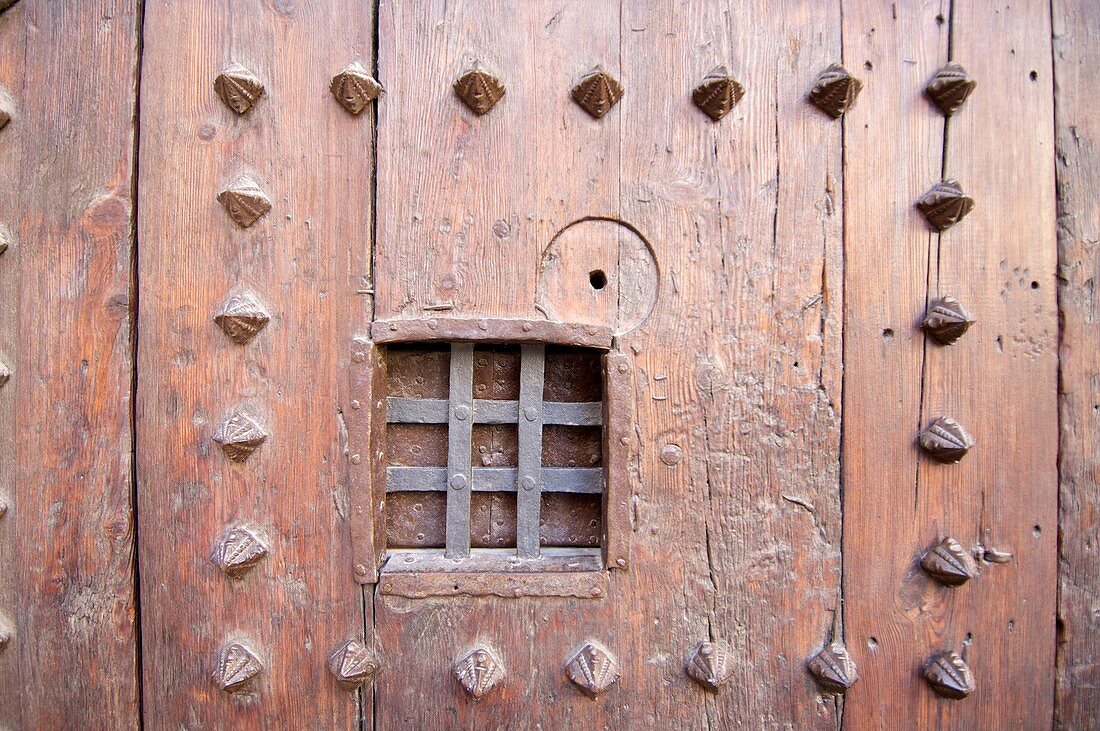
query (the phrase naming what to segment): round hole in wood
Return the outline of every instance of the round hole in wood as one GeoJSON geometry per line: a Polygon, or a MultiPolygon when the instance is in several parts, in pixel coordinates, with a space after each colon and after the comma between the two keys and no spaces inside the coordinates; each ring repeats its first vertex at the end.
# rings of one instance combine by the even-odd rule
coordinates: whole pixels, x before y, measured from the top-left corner
{"type": "Polygon", "coordinates": [[[589,275],[589,283],[594,290],[601,290],[605,288],[607,284],[607,277],[604,271],[598,269],[590,272],[589,275]]]}

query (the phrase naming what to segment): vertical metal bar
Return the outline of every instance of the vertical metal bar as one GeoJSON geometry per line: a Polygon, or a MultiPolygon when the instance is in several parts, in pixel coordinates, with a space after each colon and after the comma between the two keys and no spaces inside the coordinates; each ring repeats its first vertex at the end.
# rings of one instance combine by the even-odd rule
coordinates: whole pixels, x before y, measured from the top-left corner
{"type": "Polygon", "coordinates": [[[446,546],[445,555],[451,558],[461,558],[470,556],[470,498],[472,483],[472,434],[473,412],[472,396],[473,380],[473,355],[474,345],[470,343],[452,343],[451,348],[449,396],[448,438],[446,546]]]}
{"type": "Polygon", "coordinates": [[[537,558],[540,554],[539,536],[542,482],[541,476],[542,456],[544,368],[545,362],[545,347],[540,344],[523,344],[521,349],[520,384],[518,430],[517,512],[517,551],[521,558],[537,558]]]}

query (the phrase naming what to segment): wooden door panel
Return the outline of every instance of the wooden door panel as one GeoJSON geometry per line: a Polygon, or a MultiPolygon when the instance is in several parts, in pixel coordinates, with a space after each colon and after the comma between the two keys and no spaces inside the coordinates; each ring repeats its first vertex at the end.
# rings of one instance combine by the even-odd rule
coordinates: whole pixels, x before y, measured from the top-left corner
{"type": "Polygon", "coordinates": [[[354,334],[366,331],[369,314],[373,109],[353,117],[329,93],[330,78],[354,60],[372,68],[373,15],[370,5],[228,1],[212,3],[151,2],[146,4],[139,225],[142,316],[139,344],[138,498],[142,522],[144,712],[151,726],[351,728],[370,719],[370,700],[341,689],[327,668],[330,653],[348,638],[362,637],[365,611],[351,556],[345,413],[350,411],[346,395],[354,334]],[[213,319],[228,297],[247,291],[266,309],[271,322],[245,344],[229,339],[213,319]],[[243,578],[229,578],[211,557],[231,530],[247,528],[266,544],[266,555],[243,578]],[[215,440],[224,421],[239,409],[251,409],[268,439],[244,461],[230,461],[215,440]],[[270,200],[271,210],[245,229],[219,203],[218,194],[244,173],[253,177],[270,200]],[[263,81],[263,93],[245,114],[236,114],[215,94],[214,77],[231,62],[242,65],[263,81]],[[233,641],[251,648],[264,667],[250,687],[231,694],[218,689],[219,653],[233,641]]]}
{"type": "Polygon", "coordinates": [[[131,385],[133,376],[132,193],[135,93],[141,16],[133,2],[60,3],[26,0],[0,14],[0,86],[10,121],[0,129],[0,222],[12,235],[6,252],[0,253],[0,359],[8,368],[0,380],[0,502],[0,621],[14,636],[0,647],[0,728],[59,728],[73,725],[91,710],[114,728],[137,728],[139,712],[131,488],[131,385]]]}

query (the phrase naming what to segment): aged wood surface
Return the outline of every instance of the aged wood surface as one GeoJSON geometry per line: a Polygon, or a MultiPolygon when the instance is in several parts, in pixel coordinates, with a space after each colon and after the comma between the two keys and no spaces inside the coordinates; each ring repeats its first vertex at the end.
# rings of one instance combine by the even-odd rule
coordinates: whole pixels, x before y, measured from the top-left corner
{"type": "Polygon", "coordinates": [[[9,508],[0,521],[0,610],[16,636],[0,654],[0,728],[72,728],[88,722],[90,712],[101,726],[132,729],[139,724],[131,487],[132,269],[132,167],[139,19],[135,3],[120,0],[74,3],[25,0],[0,15],[0,83],[13,107],[12,119],[0,132],[0,220],[16,238],[0,259],[0,360],[10,365],[11,379],[0,388],[0,489],[9,508]]]}
{"type": "Polygon", "coordinates": [[[370,4],[236,1],[180,3],[157,0],[146,3],[139,211],[141,310],[139,349],[138,472],[145,720],[151,727],[348,728],[370,723],[371,701],[339,688],[326,666],[330,652],[364,630],[362,600],[351,557],[343,418],[354,335],[367,336],[372,193],[372,109],[352,117],[329,93],[330,78],[353,60],[372,67],[373,21],[370,4]],[[268,542],[268,555],[242,579],[230,580],[209,559],[221,533],[238,523],[255,524],[268,542]],[[254,291],[271,313],[271,323],[246,345],[234,344],[211,319],[228,292],[243,285],[254,291]],[[251,690],[227,696],[210,679],[216,652],[233,640],[247,640],[265,667],[251,690]],[[240,463],[229,462],[211,436],[228,414],[242,404],[254,409],[270,437],[255,453],[240,463]],[[216,199],[219,190],[243,172],[255,177],[273,208],[247,230],[233,222],[216,199]],[[261,78],[266,92],[240,117],[214,94],[214,76],[229,62],[238,62],[261,78]]]}
{"type": "Polygon", "coordinates": [[[1059,299],[1061,320],[1060,437],[1060,495],[1059,638],[1054,722],[1057,729],[1089,728],[1100,716],[1100,545],[1100,496],[1096,493],[1100,475],[1100,305],[1094,290],[1100,275],[1100,122],[1092,97],[1100,84],[1100,6],[1088,1],[1063,0],[1053,3],[1056,159],[1058,191],[1059,299]]]}
{"type": "MultiPolygon", "coordinates": [[[[378,317],[536,317],[541,294],[530,272],[559,231],[581,218],[604,218],[596,237],[614,242],[622,234],[619,259],[554,261],[553,292],[589,289],[589,267],[607,267],[607,297],[641,301],[624,309],[634,317],[645,316],[651,268],[627,260],[641,252],[623,220],[649,239],[660,267],[662,299],[643,328],[622,338],[638,421],[625,433],[640,455],[625,474],[634,516],[631,569],[612,572],[606,599],[376,598],[378,635],[394,668],[377,682],[377,723],[384,728],[432,724],[534,727],[550,718],[559,726],[699,727],[708,724],[833,725],[836,706],[822,702],[802,663],[825,639],[839,601],[840,129],[802,101],[810,81],[840,50],[838,7],[788,8],[789,36],[774,37],[732,24],[731,18],[767,12],[750,4],[679,7],[671,16],[662,4],[617,4],[481,3],[407,5],[385,2],[381,7],[379,64],[384,85],[418,92],[388,99],[379,112],[378,317]],[[595,702],[582,695],[561,670],[570,653],[589,638],[603,642],[618,658],[623,678],[595,702]],[[475,704],[449,676],[449,662],[480,641],[498,648],[510,674],[504,685],[475,704]],[[690,103],[691,91],[713,67],[724,62],[752,83],[742,105],[717,126],[690,103]],[[683,673],[688,654],[699,641],[713,637],[734,645],[740,662],[729,691],[713,697],[683,673]],[[448,93],[448,84],[476,57],[501,76],[508,94],[489,114],[476,119],[448,93]],[[567,94],[581,76],[599,64],[625,84],[624,99],[600,121],[590,118],[567,94]],[[510,34],[488,34],[506,21],[510,34]],[[561,277],[582,277],[575,287],[561,277]]],[[[622,330],[622,307],[610,306],[596,293],[585,311],[579,300],[567,301],[569,317],[622,330]]],[[[589,253],[579,244],[554,254],[577,258],[589,253]]]]}
{"type": "Polygon", "coordinates": [[[1039,2],[924,7],[897,6],[897,17],[857,2],[845,16],[845,57],[852,66],[869,61],[868,88],[881,88],[881,96],[865,94],[869,115],[851,114],[846,139],[846,266],[849,300],[845,337],[845,577],[848,637],[864,677],[846,703],[845,722],[857,728],[873,726],[894,709],[907,708],[903,726],[962,728],[1018,728],[1051,716],[1056,542],[1056,317],[1054,294],[1053,142],[1048,9],[1039,2]],[[978,204],[967,218],[941,234],[933,233],[911,203],[941,177],[956,178],[978,204]],[[973,668],[978,689],[968,700],[955,702],[936,697],[920,678],[922,661],[943,648],[961,651],[973,668]],[[917,566],[922,552],[951,535],[980,560],[980,576],[953,590],[936,583],[917,566]],[[941,465],[916,452],[916,432],[941,415],[952,416],[977,438],[978,444],[958,465],[941,465]],[[977,91],[946,125],[920,91],[949,57],[961,63],[979,83],[977,91]],[[918,328],[928,302],[946,294],[955,295],[979,320],[953,347],[927,341],[918,328]],[[1002,564],[998,552],[1013,554],[1002,564]]]}

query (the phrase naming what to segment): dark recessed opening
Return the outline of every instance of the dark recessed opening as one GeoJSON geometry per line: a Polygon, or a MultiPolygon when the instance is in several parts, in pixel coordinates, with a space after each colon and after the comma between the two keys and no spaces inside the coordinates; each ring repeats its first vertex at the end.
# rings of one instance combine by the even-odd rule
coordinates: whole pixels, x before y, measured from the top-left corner
{"type": "Polygon", "coordinates": [[[1032,281],[1030,287],[1031,285],[1031,289],[1038,289],[1040,286],[1038,282],[1036,281],[1032,281]]]}
{"type": "Polygon", "coordinates": [[[589,273],[589,279],[591,287],[596,290],[601,290],[607,286],[607,275],[601,270],[595,270],[589,273]]]}

